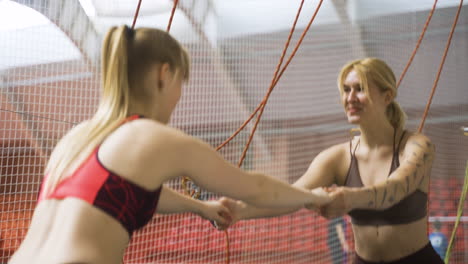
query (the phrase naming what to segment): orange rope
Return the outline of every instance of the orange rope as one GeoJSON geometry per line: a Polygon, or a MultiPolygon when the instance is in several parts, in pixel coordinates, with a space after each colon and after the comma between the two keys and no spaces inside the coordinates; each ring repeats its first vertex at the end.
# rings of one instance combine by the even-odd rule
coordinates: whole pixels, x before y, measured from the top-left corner
{"type": "MultiPolygon", "coordinates": [[[[261,108],[255,124],[252,130],[251,134],[245,147],[240,161],[239,162],[239,168],[242,164],[242,163],[246,156],[246,154],[253,138],[254,134],[255,133],[260,120],[267,102],[271,93],[285,71],[289,64],[292,60],[302,42],[317,14],[324,0],[320,0],[316,9],[312,17],[307,26],[304,30],[295,48],[291,54],[289,58],[277,77],[277,79],[273,78],[271,85],[268,92],[265,97],[261,104],[261,108]]],[[[286,52],[286,49],[283,51],[286,52]]],[[[289,43],[289,38],[288,41],[289,43]]],[[[276,72],[275,75],[276,77],[276,72]]]]}
{"type": "Polygon", "coordinates": [[[134,29],[135,27],[136,21],[139,14],[139,11],[141,6],[142,0],[139,0],[136,11],[134,17],[132,25],[132,27],[130,28],[134,29]]]}
{"type": "MultiPolygon", "coordinates": [[[[445,61],[451,42],[452,37],[456,27],[463,3],[463,0],[460,0],[460,3],[449,35],[444,52],[439,68],[434,84],[432,88],[431,93],[425,108],[420,125],[417,132],[421,133],[422,129],[423,129],[432,100],[435,93],[435,90],[437,86],[445,61]]],[[[445,260],[448,262],[449,253],[447,253],[445,260]]],[[[429,232],[429,225],[427,225],[427,232],[429,232]]],[[[426,206],[429,207],[429,199],[426,206]]],[[[432,15],[433,9],[431,12],[431,17],[432,15]]],[[[434,5],[433,10],[435,7],[435,2],[434,5]]],[[[424,29],[425,31],[426,29],[427,25],[424,29]]],[[[453,230],[454,234],[456,230],[453,230]]],[[[430,178],[429,180],[429,185],[430,183],[430,178]]]]}
{"type": "Polygon", "coordinates": [[[438,0],[435,0],[431,11],[430,12],[423,28],[423,29],[411,56],[407,63],[406,67],[404,69],[396,86],[397,89],[400,85],[404,77],[416,54],[417,50],[418,50],[423,38],[424,38],[425,33],[430,22],[433,14],[435,10],[436,6],[438,0]]]}
{"type": "MultiPolygon", "coordinates": [[[[263,106],[265,99],[267,95],[262,100],[257,107],[249,117],[232,135],[216,148],[216,150],[220,150],[222,148],[241,132],[245,127],[253,118],[263,106]]],[[[277,78],[278,73],[279,69],[282,64],[284,58],[291,39],[303,6],[304,0],[302,0],[294,22],[289,34],[288,39],[283,50],[283,52],[281,56],[280,61],[277,66],[276,70],[274,74],[273,80],[277,78]]]]}
{"type": "MultiPolygon", "coordinates": [[[[256,109],[249,118],[248,121],[252,120],[255,114],[260,110],[261,112],[257,118],[256,123],[254,127],[256,127],[262,114],[264,108],[268,100],[268,99],[276,84],[275,81],[278,77],[279,72],[291,40],[295,30],[296,25],[302,9],[305,0],[302,0],[291,29],[284,47],[278,64],[274,73],[273,78],[267,93],[256,109]]],[[[255,129],[251,132],[251,136],[248,141],[242,155],[238,165],[240,167],[242,164],[246,154],[247,150],[248,149],[254,133],[255,133],[255,129]]]]}
{"type": "Polygon", "coordinates": [[[167,28],[167,32],[169,32],[171,28],[172,23],[175,12],[178,2],[178,0],[174,0],[174,4],[172,9],[171,14],[167,28]]]}
{"type": "Polygon", "coordinates": [[[421,132],[424,126],[431,103],[441,74],[445,61],[451,42],[458,20],[461,9],[463,4],[463,0],[460,0],[460,3],[449,35],[444,52],[439,68],[437,75],[432,88],[430,96],[426,105],[426,106],[420,125],[417,132],[421,132]]]}
{"type": "MultiPolygon", "coordinates": [[[[240,132],[253,117],[258,111],[260,111],[255,124],[252,130],[248,141],[245,147],[242,155],[237,166],[241,167],[252,140],[257,128],[265,107],[271,93],[295,55],[304,38],[307,33],[319,10],[322,4],[323,0],[320,1],[317,7],[315,12],[306,28],[303,32],[295,48],[291,54],[283,68],[280,70],[283,61],[290,43],[293,34],[300,14],[303,6],[304,0],[302,0],[299,8],[294,22],[281,56],[268,91],[261,103],[259,105],[244,124],[227,140],[217,147],[217,151],[218,150],[228,143],[233,138],[240,132]]],[[[227,229],[225,232],[227,241],[228,241],[228,234],[227,229]]],[[[229,263],[229,259],[227,259],[227,263],[229,263]]]]}
{"type": "MultiPolygon", "coordinates": [[[[456,16],[453,23],[442,59],[437,75],[436,79],[432,88],[431,93],[424,112],[418,131],[420,133],[424,126],[425,120],[427,116],[437,85],[448,51],[454,31],[456,26],[463,2],[463,0],[461,0],[456,16]]],[[[429,14],[417,43],[409,60],[401,75],[396,87],[397,88],[399,87],[407,71],[413,60],[425,34],[434,12],[437,4],[437,0],[435,0],[432,8],[429,14]]],[[[427,225],[427,231],[429,234],[429,225],[427,225]]],[[[428,199],[426,206],[429,207],[429,201],[428,199]]],[[[429,219],[426,220],[429,221],[429,219]]]]}
{"type": "MultiPolygon", "coordinates": [[[[304,0],[302,0],[294,21],[293,25],[290,31],[289,35],[278,64],[275,71],[270,89],[265,97],[256,109],[251,115],[229,138],[216,148],[216,150],[220,150],[223,147],[235,137],[252,119],[257,112],[261,109],[261,114],[262,113],[269,96],[274,87],[273,82],[277,78],[279,70],[282,64],[288,48],[297,23],[299,17],[303,6],[304,0]]],[[[229,264],[230,255],[229,244],[229,235],[228,230],[223,230],[226,238],[226,263],[229,264]]],[[[250,138],[244,150],[241,158],[238,164],[240,168],[245,157],[251,141],[256,130],[252,130],[250,138]]],[[[256,127],[260,119],[261,115],[260,113],[257,119],[255,126],[256,127]]]]}

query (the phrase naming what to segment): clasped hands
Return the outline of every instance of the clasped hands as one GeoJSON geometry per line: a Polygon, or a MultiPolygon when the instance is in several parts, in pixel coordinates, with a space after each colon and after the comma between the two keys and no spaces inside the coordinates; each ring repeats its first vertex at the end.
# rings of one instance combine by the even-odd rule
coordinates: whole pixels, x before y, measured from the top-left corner
{"type": "Polygon", "coordinates": [[[347,194],[350,189],[351,188],[336,186],[335,185],[330,187],[322,187],[316,188],[310,191],[323,198],[328,201],[320,204],[309,204],[304,206],[308,209],[316,212],[327,219],[331,219],[336,218],[342,216],[346,214],[351,210],[352,210],[351,203],[347,194]]]}
{"type": "MultiPolygon", "coordinates": [[[[333,186],[329,187],[321,187],[310,190],[313,193],[317,195],[317,202],[305,205],[305,208],[316,212],[325,218],[330,219],[342,216],[346,214],[353,209],[351,206],[351,202],[348,195],[350,188],[337,186],[333,186]]],[[[246,217],[256,210],[262,210],[262,209],[250,207],[246,204],[244,202],[231,199],[226,197],[222,197],[217,201],[211,201],[217,206],[216,210],[218,210],[218,219],[213,219],[215,218],[205,216],[205,218],[209,219],[217,229],[222,230],[226,229],[230,226],[234,225],[237,221],[251,217],[246,217]],[[219,217],[223,217],[221,221],[219,221],[219,217]]],[[[266,217],[270,213],[266,213],[266,217]]]]}

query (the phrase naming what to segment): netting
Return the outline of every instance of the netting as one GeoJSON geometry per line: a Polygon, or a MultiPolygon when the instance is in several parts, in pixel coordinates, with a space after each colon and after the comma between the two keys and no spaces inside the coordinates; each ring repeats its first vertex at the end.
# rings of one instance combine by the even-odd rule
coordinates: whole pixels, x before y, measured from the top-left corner
{"type": "MultiPolygon", "coordinates": [[[[6,262],[24,237],[35,205],[45,161],[60,137],[75,124],[90,117],[95,109],[99,95],[99,50],[103,33],[111,25],[124,23],[131,25],[137,1],[94,1],[96,9],[92,16],[78,1],[34,0],[12,2],[4,0],[0,2],[0,132],[1,136],[0,177],[0,262],[6,262]],[[33,27],[27,23],[37,11],[43,15],[33,27]],[[11,28],[1,25],[16,25],[11,28]],[[13,10],[20,10],[15,16],[13,10]]],[[[349,127],[338,100],[336,78],[340,67],[349,60],[366,56],[382,57],[400,76],[423,27],[433,1],[426,0],[409,3],[402,1],[325,1],[316,19],[293,61],[272,93],[242,168],[262,171],[291,183],[300,177],[317,154],[329,146],[349,140],[349,127]]],[[[171,31],[174,36],[187,47],[192,59],[192,74],[170,124],[216,147],[232,134],[259,104],[268,89],[300,1],[198,1],[179,1],[171,31]]],[[[442,231],[448,238],[453,227],[457,204],[460,196],[468,153],[468,137],[463,136],[460,127],[468,124],[468,26],[467,7],[464,6],[424,129],[436,146],[436,157],[432,172],[429,211],[431,224],[437,219],[442,223],[442,231]]],[[[328,221],[308,211],[302,210],[293,214],[274,218],[242,221],[229,229],[230,263],[332,263],[331,253],[339,254],[339,244],[332,238],[328,221]]],[[[226,236],[195,214],[156,215],[148,225],[134,235],[125,255],[125,263],[224,263],[226,259],[226,236]]],[[[455,13],[457,1],[443,1],[436,10],[420,48],[399,90],[398,100],[408,115],[408,129],[417,129],[436,74],[455,13]]],[[[172,3],[163,1],[160,5],[143,0],[137,26],[150,26],[166,29],[172,3]]],[[[468,221],[463,217],[456,236],[450,263],[468,263],[468,221]]],[[[219,152],[230,162],[237,164],[252,128],[250,123],[244,131],[219,152]]],[[[319,1],[306,1],[296,30],[301,33],[319,1]]],[[[344,229],[349,246],[353,244],[349,220],[345,218],[344,229]]],[[[201,199],[214,199],[218,195],[201,190],[201,199]]],[[[167,185],[182,191],[181,182],[178,178],[167,185]]],[[[351,256],[345,253],[343,259],[349,263],[351,256]]],[[[294,34],[292,45],[297,41],[299,34],[294,34]]],[[[468,214],[468,205],[464,205],[464,215],[468,214]]]]}

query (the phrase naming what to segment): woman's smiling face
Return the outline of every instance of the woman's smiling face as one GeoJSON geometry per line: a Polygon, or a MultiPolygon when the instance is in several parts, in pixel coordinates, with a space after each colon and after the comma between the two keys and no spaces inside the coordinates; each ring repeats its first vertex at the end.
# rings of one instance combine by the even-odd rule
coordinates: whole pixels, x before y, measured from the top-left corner
{"type": "Polygon", "coordinates": [[[375,118],[385,118],[385,111],[387,104],[385,100],[385,93],[381,93],[374,83],[369,78],[368,83],[368,92],[361,85],[361,81],[358,74],[355,70],[351,70],[347,75],[343,83],[343,91],[341,96],[341,100],[349,123],[354,124],[359,124],[364,120],[372,121],[375,118]]]}

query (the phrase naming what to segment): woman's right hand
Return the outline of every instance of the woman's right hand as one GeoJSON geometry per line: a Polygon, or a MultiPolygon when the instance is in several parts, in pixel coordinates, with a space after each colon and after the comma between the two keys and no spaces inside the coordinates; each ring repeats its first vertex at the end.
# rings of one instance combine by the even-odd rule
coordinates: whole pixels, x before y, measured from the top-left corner
{"type": "Polygon", "coordinates": [[[326,189],[322,187],[317,187],[319,188],[312,189],[310,192],[315,195],[316,199],[316,201],[314,203],[306,204],[305,207],[310,210],[317,211],[323,206],[329,203],[333,200],[329,193],[326,189]]]}
{"type": "Polygon", "coordinates": [[[225,229],[231,225],[232,225],[232,216],[230,212],[230,209],[219,201],[203,201],[203,208],[199,214],[201,217],[211,221],[214,221],[216,223],[215,227],[220,230],[221,230],[225,229]]]}
{"type": "Polygon", "coordinates": [[[330,195],[331,201],[326,204],[321,206],[319,211],[320,215],[328,219],[331,219],[342,216],[346,214],[353,209],[350,205],[350,200],[348,194],[355,188],[336,186],[326,187],[323,189],[330,195]]]}
{"type": "Polygon", "coordinates": [[[233,225],[238,221],[242,219],[242,213],[245,208],[246,208],[246,204],[244,202],[225,197],[221,197],[218,201],[225,207],[229,210],[231,221],[227,224],[216,223],[218,227],[218,229],[224,230],[233,225]]]}

